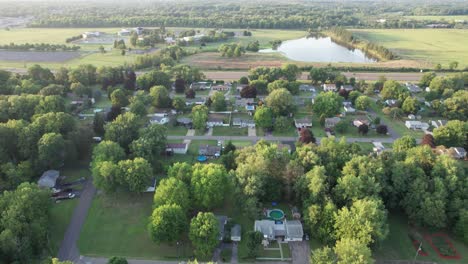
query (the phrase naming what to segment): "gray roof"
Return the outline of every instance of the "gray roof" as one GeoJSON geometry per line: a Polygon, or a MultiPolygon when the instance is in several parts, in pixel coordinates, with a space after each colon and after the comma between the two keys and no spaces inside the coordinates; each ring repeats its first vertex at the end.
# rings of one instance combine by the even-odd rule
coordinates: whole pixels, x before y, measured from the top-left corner
{"type": "Polygon", "coordinates": [[[238,224],[234,225],[231,229],[231,237],[241,237],[241,226],[238,224]]]}
{"type": "Polygon", "coordinates": [[[211,156],[215,156],[217,154],[219,155],[221,152],[221,147],[208,145],[201,145],[199,148],[199,155],[211,156]]]}
{"type": "Polygon", "coordinates": [[[192,123],[192,119],[191,118],[181,117],[182,118],[177,118],[177,122],[179,123],[186,124],[190,124],[192,123]]]}
{"type": "Polygon", "coordinates": [[[55,170],[49,170],[45,172],[44,172],[38,181],[39,188],[40,187],[44,187],[51,188],[55,186],[57,180],[60,175],[59,171],[55,170]]]}
{"type": "Polygon", "coordinates": [[[297,220],[287,220],[289,221],[285,221],[286,233],[288,237],[293,238],[302,238],[303,236],[303,228],[301,222],[297,220]]]}

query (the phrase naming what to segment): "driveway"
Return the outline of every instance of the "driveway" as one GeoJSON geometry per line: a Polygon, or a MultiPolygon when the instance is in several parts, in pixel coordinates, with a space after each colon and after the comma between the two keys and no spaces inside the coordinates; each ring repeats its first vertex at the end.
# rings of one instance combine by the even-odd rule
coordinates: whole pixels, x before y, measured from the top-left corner
{"type": "Polygon", "coordinates": [[[309,264],[310,262],[310,253],[311,253],[308,241],[303,241],[299,242],[290,242],[288,243],[291,250],[292,259],[292,263],[295,264],[309,264]]]}

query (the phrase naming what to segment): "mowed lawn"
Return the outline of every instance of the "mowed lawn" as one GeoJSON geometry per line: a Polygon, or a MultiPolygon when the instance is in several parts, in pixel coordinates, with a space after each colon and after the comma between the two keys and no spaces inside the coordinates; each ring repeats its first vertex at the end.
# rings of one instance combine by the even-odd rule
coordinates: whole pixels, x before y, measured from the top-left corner
{"type": "Polygon", "coordinates": [[[189,241],[186,237],[177,251],[177,245],[161,244],[156,244],[151,240],[147,231],[147,227],[152,210],[153,198],[153,194],[130,195],[122,193],[109,196],[102,194],[96,196],[90,209],[79,239],[78,246],[81,254],[91,256],[124,256],[128,258],[176,260],[178,255],[182,258],[186,259],[192,256],[192,249],[189,241]]]}
{"type": "Polygon", "coordinates": [[[468,29],[361,29],[357,29],[352,32],[362,38],[382,45],[395,52],[404,59],[409,59],[432,63],[440,63],[446,67],[451,61],[456,61],[460,62],[459,69],[468,66],[468,29]]]}

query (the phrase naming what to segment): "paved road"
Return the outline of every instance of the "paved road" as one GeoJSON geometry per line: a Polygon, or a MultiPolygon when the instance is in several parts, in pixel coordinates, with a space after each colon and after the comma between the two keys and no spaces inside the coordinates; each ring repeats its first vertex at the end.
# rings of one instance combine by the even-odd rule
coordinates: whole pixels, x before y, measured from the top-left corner
{"type": "MultiPolygon", "coordinates": [[[[269,141],[290,141],[294,142],[297,141],[298,137],[277,137],[271,136],[263,137],[257,136],[253,137],[245,136],[208,136],[168,136],[167,139],[177,139],[186,140],[184,139],[193,140],[215,140],[230,141],[228,140],[251,141],[255,142],[263,139],[269,141]]],[[[367,142],[369,143],[373,142],[392,143],[396,139],[390,138],[346,138],[348,143],[357,142],[367,142]]],[[[318,142],[322,138],[317,138],[318,142]]]]}
{"type": "Polygon", "coordinates": [[[82,192],[77,206],[74,211],[73,215],[70,222],[65,234],[58,253],[58,258],[62,261],[68,260],[77,263],[79,262],[80,256],[77,244],[82,227],[84,223],[93,198],[96,192],[96,190],[92,183],[92,179],[88,179],[84,187],[82,192]]]}
{"type": "MultiPolygon", "coordinates": [[[[374,81],[379,79],[381,75],[384,76],[388,79],[399,81],[419,81],[424,73],[414,72],[409,72],[404,73],[394,72],[342,72],[347,78],[354,77],[358,80],[374,81]]],[[[247,76],[249,72],[245,71],[205,71],[204,74],[208,79],[227,80],[239,80],[243,76],[247,76]]],[[[308,72],[303,72],[299,79],[302,80],[308,80],[308,72]]]]}

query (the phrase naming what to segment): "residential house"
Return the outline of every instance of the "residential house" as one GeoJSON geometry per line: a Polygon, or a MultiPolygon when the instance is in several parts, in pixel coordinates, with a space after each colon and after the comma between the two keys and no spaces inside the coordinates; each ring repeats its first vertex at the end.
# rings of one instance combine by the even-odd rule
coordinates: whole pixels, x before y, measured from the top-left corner
{"type": "Polygon", "coordinates": [[[133,28],[133,31],[137,33],[137,35],[142,35],[144,31],[144,28],[140,27],[135,27],[137,28],[133,28]]]}
{"type": "Polygon", "coordinates": [[[200,145],[199,150],[199,155],[210,157],[219,157],[221,154],[221,147],[219,146],[204,145],[200,145]]]}
{"type": "Polygon", "coordinates": [[[205,98],[199,97],[195,97],[197,98],[187,98],[185,102],[186,106],[199,105],[204,105],[206,101],[205,98]]]}
{"type": "Polygon", "coordinates": [[[275,240],[276,236],[275,229],[275,222],[271,220],[256,220],[254,224],[254,230],[262,233],[264,238],[264,239],[271,240],[275,240]]]}
{"type": "Polygon", "coordinates": [[[254,120],[250,119],[237,118],[233,118],[233,126],[247,127],[251,128],[255,128],[255,124],[254,120]]]}
{"type": "Polygon", "coordinates": [[[354,113],[356,112],[356,108],[355,110],[352,106],[344,106],[343,109],[344,107],[344,112],[347,113],[354,113]]]}
{"type": "Polygon", "coordinates": [[[417,129],[426,130],[429,128],[429,124],[424,122],[419,121],[415,121],[411,120],[412,121],[407,121],[406,120],[405,125],[408,129],[419,130],[417,129]]]}
{"type": "Polygon", "coordinates": [[[122,37],[123,36],[130,36],[131,32],[130,30],[126,29],[122,29],[118,32],[118,36],[122,37]]]}
{"type": "Polygon", "coordinates": [[[241,240],[241,226],[239,224],[235,224],[231,229],[231,240],[235,242],[240,242],[241,240]]]}
{"type": "Polygon", "coordinates": [[[235,105],[237,106],[241,106],[250,105],[254,104],[255,100],[252,98],[242,98],[238,97],[240,98],[236,98],[235,105]]]}
{"type": "Polygon", "coordinates": [[[212,86],[212,83],[210,82],[195,82],[190,85],[190,88],[194,90],[210,90],[212,86]]]}
{"type": "Polygon", "coordinates": [[[374,152],[378,154],[382,153],[386,148],[383,146],[382,142],[372,142],[374,146],[373,149],[374,152]]]}
{"type": "Polygon", "coordinates": [[[294,119],[295,125],[295,127],[299,129],[300,128],[305,128],[312,127],[312,123],[311,119],[306,118],[302,118],[300,119],[294,119]]]}
{"type": "Polygon", "coordinates": [[[409,114],[408,117],[408,119],[413,120],[417,119],[415,118],[417,117],[413,114],[409,114]]]}
{"type": "Polygon", "coordinates": [[[336,124],[340,122],[342,120],[338,117],[334,117],[332,118],[326,118],[325,121],[325,128],[334,128],[336,124]]]}
{"type": "Polygon", "coordinates": [[[386,106],[393,107],[398,106],[398,100],[394,99],[388,99],[384,101],[384,103],[386,106]]]}
{"type": "Polygon", "coordinates": [[[166,146],[166,153],[184,154],[186,154],[188,150],[188,144],[184,143],[167,143],[166,146]]]}
{"type": "Polygon", "coordinates": [[[434,120],[436,121],[431,121],[431,125],[435,128],[437,128],[442,127],[446,125],[448,121],[446,120],[434,120]]]}
{"type": "Polygon", "coordinates": [[[44,188],[51,188],[55,187],[58,177],[59,179],[60,173],[60,172],[56,170],[49,170],[44,172],[38,181],[38,186],[44,188]]]}
{"type": "Polygon", "coordinates": [[[224,124],[223,119],[215,117],[211,117],[209,116],[207,121],[206,123],[207,127],[211,128],[213,127],[220,126],[224,126],[224,124]]]}
{"type": "Polygon", "coordinates": [[[406,88],[407,88],[410,93],[418,93],[422,92],[422,89],[417,85],[410,83],[406,82],[408,83],[405,83],[406,88]]]}
{"type": "Polygon", "coordinates": [[[220,84],[214,85],[210,88],[213,90],[220,91],[228,91],[230,90],[232,86],[231,83],[226,83],[224,84],[220,84]]]}
{"type": "Polygon", "coordinates": [[[463,160],[466,158],[467,153],[465,149],[461,147],[451,147],[449,150],[449,152],[453,158],[463,160]]]}
{"type": "Polygon", "coordinates": [[[97,37],[100,37],[101,33],[96,31],[97,32],[85,32],[82,34],[82,38],[85,39],[97,37]]]}
{"type": "Polygon", "coordinates": [[[190,118],[185,117],[181,117],[176,119],[178,125],[181,125],[187,127],[191,127],[192,125],[192,119],[190,118]]]}
{"type": "Polygon", "coordinates": [[[165,43],[169,45],[172,45],[176,44],[176,40],[172,37],[168,37],[164,38],[165,43]]]}
{"type": "Polygon", "coordinates": [[[343,85],[342,84],[341,89],[347,90],[345,91],[350,92],[354,90],[354,87],[350,85],[343,85]]]}
{"type": "Polygon", "coordinates": [[[221,241],[224,239],[225,233],[225,225],[227,224],[227,220],[228,220],[227,216],[220,215],[216,215],[216,217],[218,221],[219,227],[219,231],[218,240],[221,241]]]}
{"type": "Polygon", "coordinates": [[[336,92],[337,90],[336,84],[323,84],[323,90],[326,92],[331,91],[336,92]]]}
{"type": "Polygon", "coordinates": [[[303,231],[303,227],[300,221],[296,220],[285,220],[284,223],[286,231],[285,239],[284,240],[288,242],[298,241],[302,241],[303,239],[304,232],[303,231]]]}
{"type": "Polygon", "coordinates": [[[365,124],[365,125],[369,125],[369,120],[365,119],[356,119],[353,121],[353,125],[356,127],[358,127],[365,124]]]}
{"type": "Polygon", "coordinates": [[[152,116],[149,121],[151,125],[152,124],[158,124],[163,125],[169,123],[169,117],[163,116],[152,116]]]}
{"type": "Polygon", "coordinates": [[[310,92],[316,92],[316,88],[314,86],[306,84],[302,84],[299,86],[299,90],[301,91],[310,92]]]}

